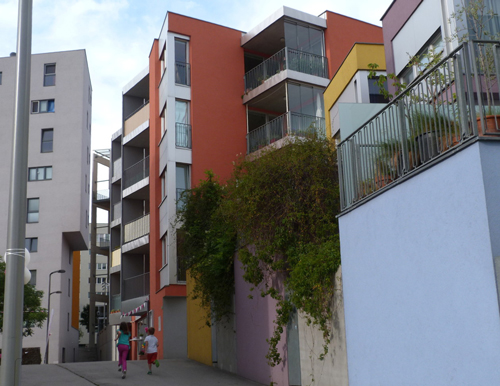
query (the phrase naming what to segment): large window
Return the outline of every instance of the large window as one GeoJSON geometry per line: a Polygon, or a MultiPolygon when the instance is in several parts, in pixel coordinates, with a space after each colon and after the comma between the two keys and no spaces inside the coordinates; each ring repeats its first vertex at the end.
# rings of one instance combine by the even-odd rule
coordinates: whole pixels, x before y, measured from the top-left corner
{"type": "Polygon", "coordinates": [[[439,29],[433,36],[424,47],[420,50],[416,56],[420,58],[419,63],[411,66],[409,66],[402,71],[399,77],[402,83],[409,85],[419,74],[425,70],[432,58],[437,58],[442,56],[444,49],[444,42],[439,29]]]}
{"type": "Polygon", "coordinates": [[[41,136],[41,151],[42,153],[51,152],[53,151],[53,129],[42,129],[41,136]]]}
{"type": "Polygon", "coordinates": [[[0,85],[2,85],[2,73],[0,70],[0,85]]]}
{"type": "Polygon", "coordinates": [[[309,26],[289,22],[285,22],[285,45],[289,48],[321,56],[325,56],[324,55],[323,31],[309,26]]]}
{"type": "Polygon", "coordinates": [[[161,240],[162,244],[162,265],[164,266],[168,264],[168,233],[166,233],[162,238],[161,240]]]}
{"type": "Polygon", "coordinates": [[[55,86],[56,72],[56,64],[52,63],[53,64],[45,64],[44,67],[44,86],[55,86]]]}
{"type": "Polygon", "coordinates": [[[38,250],[38,238],[25,238],[25,248],[30,252],[37,252],[38,250]]]}
{"type": "Polygon", "coordinates": [[[29,168],[28,179],[30,181],[52,180],[52,166],[48,166],[46,167],[41,167],[29,168]]]}
{"type": "Polygon", "coordinates": [[[44,100],[32,101],[32,113],[44,113],[55,112],[55,100],[53,99],[47,99],[49,100],[44,100]]]}
{"type": "Polygon", "coordinates": [[[183,204],[180,199],[182,194],[185,190],[190,189],[189,165],[183,164],[176,164],[176,190],[177,208],[181,208],[183,204]]]}
{"type": "Polygon", "coordinates": [[[300,114],[317,117],[324,118],[324,114],[323,89],[310,86],[301,85],[293,83],[288,83],[288,95],[289,111],[300,114]]]}
{"type": "Polygon", "coordinates": [[[188,43],[186,40],[175,39],[175,83],[182,85],[190,85],[190,71],[189,64],[188,43]]]}
{"type": "Polygon", "coordinates": [[[175,105],[176,132],[176,146],[186,148],[191,148],[191,129],[189,117],[189,102],[182,100],[176,100],[175,105]]]}
{"type": "Polygon", "coordinates": [[[29,198],[27,204],[27,223],[37,223],[39,220],[39,198],[29,198]]]}

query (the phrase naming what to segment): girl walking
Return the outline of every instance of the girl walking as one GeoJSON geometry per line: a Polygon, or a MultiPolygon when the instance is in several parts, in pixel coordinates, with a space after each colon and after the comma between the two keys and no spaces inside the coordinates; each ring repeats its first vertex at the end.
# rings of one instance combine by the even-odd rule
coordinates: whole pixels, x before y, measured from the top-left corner
{"type": "Polygon", "coordinates": [[[131,333],[126,322],[121,322],[120,327],[117,333],[117,336],[114,341],[118,341],[117,344],[119,356],[119,360],[118,371],[122,371],[122,379],[126,378],[127,366],[127,361],[126,361],[128,353],[130,349],[130,343],[131,333]]]}

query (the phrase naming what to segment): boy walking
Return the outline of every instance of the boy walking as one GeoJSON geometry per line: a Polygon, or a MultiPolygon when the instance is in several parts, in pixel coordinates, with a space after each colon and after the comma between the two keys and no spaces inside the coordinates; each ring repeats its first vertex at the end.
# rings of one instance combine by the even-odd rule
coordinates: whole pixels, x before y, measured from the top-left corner
{"type": "Polygon", "coordinates": [[[152,364],[154,363],[156,367],[159,367],[159,362],[157,359],[157,355],[158,339],[154,336],[155,330],[153,326],[148,329],[148,336],[146,337],[144,342],[145,346],[145,352],[147,356],[148,368],[149,370],[147,374],[150,375],[152,374],[152,364]]]}

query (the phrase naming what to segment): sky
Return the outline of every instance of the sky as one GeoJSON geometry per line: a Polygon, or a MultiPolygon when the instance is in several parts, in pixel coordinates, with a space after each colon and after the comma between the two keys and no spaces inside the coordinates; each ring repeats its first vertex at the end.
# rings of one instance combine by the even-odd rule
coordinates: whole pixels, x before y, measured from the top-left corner
{"type": "MultiPolygon", "coordinates": [[[[289,0],[33,0],[33,26],[32,53],[38,53],[85,49],[87,54],[93,90],[92,150],[110,148],[111,135],[121,128],[121,94],[124,86],[148,65],[148,57],[154,39],[158,37],[167,11],[181,14],[247,32],[284,5],[316,16],[328,10],[381,26],[380,19],[393,0],[390,0],[289,0]]],[[[0,0],[0,57],[5,57],[16,50],[18,0],[0,0]]]]}

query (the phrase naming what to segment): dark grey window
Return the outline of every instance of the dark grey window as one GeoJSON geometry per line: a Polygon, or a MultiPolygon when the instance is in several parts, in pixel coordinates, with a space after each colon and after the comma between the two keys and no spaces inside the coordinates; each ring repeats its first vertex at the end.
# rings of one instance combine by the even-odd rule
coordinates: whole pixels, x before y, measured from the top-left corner
{"type": "Polygon", "coordinates": [[[53,151],[53,129],[42,129],[41,144],[41,151],[42,153],[51,152],[53,151]]]}
{"type": "Polygon", "coordinates": [[[32,101],[32,108],[31,112],[35,114],[40,113],[44,113],[55,112],[55,101],[54,99],[50,99],[48,100],[44,100],[32,101]]]}
{"type": "Polygon", "coordinates": [[[0,86],[2,83],[2,72],[0,72],[0,86]]]}
{"type": "Polygon", "coordinates": [[[30,252],[37,252],[38,250],[38,238],[25,238],[25,248],[30,252]]]}
{"type": "Polygon", "coordinates": [[[44,69],[44,86],[55,86],[56,72],[56,64],[45,64],[44,69]]]}
{"type": "Polygon", "coordinates": [[[28,180],[31,181],[51,180],[52,178],[52,166],[49,166],[45,167],[41,167],[29,168],[28,180]]]}
{"type": "Polygon", "coordinates": [[[30,270],[31,276],[31,280],[27,283],[34,286],[36,286],[37,276],[37,270],[30,270]]]}
{"type": "Polygon", "coordinates": [[[39,220],[39,198],[30,198],[28,199],[27,208],[27,223],[37,223],[39,220]]]}

